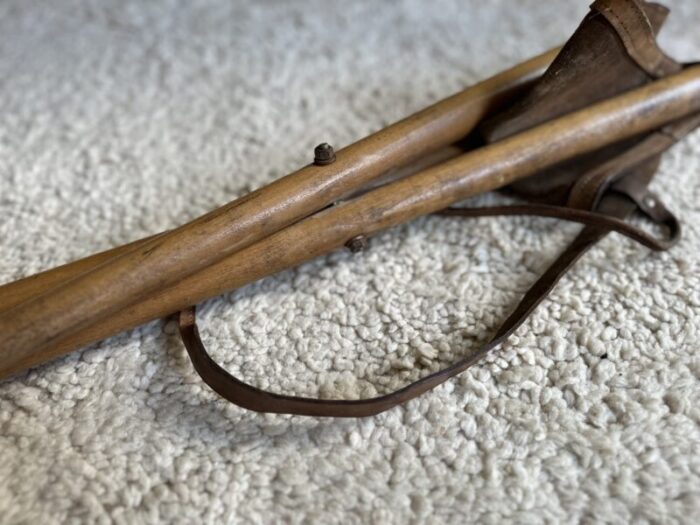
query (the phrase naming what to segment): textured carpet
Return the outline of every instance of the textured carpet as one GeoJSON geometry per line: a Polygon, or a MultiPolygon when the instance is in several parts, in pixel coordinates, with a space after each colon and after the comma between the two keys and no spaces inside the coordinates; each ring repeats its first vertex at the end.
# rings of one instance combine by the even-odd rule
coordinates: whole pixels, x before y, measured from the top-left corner
{"type": "MultiPolygon", "coordinates": [[[[666,156],[654,186],[686,224],[682,243],[668,253],[655,254],[613,234],[586,257],[517,333],[482,364],[408,405],[363,421],[256,415],[229,405],[210,392],[193,372],[171,323],[154,322],[0,384],[0,522],[5,523],[349,523],[568,522],[657,523],[694,522],[700,515],[700,215],[700,134],[694,134],[666,156]]],[[[589,1],[358,2],[28,2],[0,2],[0,283],[178,225],[307,163],[314,145],[325,140],[340,147],[498,70],[563,41],[575,29],[589,1]]],[[[205,341],[216,347],[216,358],[252,382],[282,392],[361,398],[396,388],[462,355],[486,336],[578,228],[543,219],[505,218],[465,221],[428,217],[377,236],[364,254],[337,253],[210,301],[200,310],[205,341]]],[[[700,58],[700,7],[696,0],[678,1],[663,40],[675,57],[700,58]]]]}

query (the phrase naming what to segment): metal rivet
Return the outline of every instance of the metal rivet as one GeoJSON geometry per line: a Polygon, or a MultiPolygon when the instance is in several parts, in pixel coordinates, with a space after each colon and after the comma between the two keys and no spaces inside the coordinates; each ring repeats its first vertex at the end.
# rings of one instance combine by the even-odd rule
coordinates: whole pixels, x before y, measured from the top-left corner
{"type": "Polygon", "coordinates": [[[333,147],[327,143],[320,143],[314,150],[314,164],[319,166],[331,164],[336,160],[336,156],[333,147]]]}
{"type": "Polygon", "coordinates": [[[366,249],[368,243],[367,238],[363,235],[359,235],[349,240],[345,245],[352,253],[358,253],[366,249]]]}

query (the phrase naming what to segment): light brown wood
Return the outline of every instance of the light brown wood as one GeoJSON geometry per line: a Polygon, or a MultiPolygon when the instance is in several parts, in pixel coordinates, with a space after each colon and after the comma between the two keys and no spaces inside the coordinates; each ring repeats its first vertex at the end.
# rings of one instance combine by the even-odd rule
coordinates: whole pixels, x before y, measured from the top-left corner
{"type": "MultiPolygon", "coordinates": [[[[487,115],[519,93],[523,87],[542,73],[558,53],[552,50],[467,89],[337,152],[336,162],[326,166],[309,165],[289,175],[189,223],[145,242],[132,245],[130,249],[114,252],[99,265],[49,291],[0,314],[0,333],[4,334],[0,349],[3,355],[9,352],[21,359],[35,354],[80,330],[218,261],[274,232],[315,212],[391,169],[449,145],[464,137],[487,115]]],[[[30,285],[35,292],[43,279],[38,277],[30,285]]]]}
{"type": "Polygon", "coordinates": [[[659,127],[669,122],[700,111],[700,66],[693,66],[680,73],[547,123],[444,163],[417,174],[374,190],[361,197],[322,211],[276,233],[184,280],[174,286],[166,287],[140,303],[46,348],[43,352],[18,354],[4,350],[0,367],[1,377],[88,342],[155,318],[161,317],[202,300],[313,258],[343,245],[350,239],[361,234],[368,235],[425,214],[438,210],[472,195],[498,188],[518,179],[531,175],[560,162],[659,127]]]}
{"type": "MultiPolygon", "coordinates": [[[[17,305],[37,297],[91,270],[115,257],[122,255],[138,247],[151,240],[153,236],[113,248],[31,276],[0,286],[0,312],[8,311],[17,305]]],[[[392,181],[417,173],[422,170],[464,153],[465,149],[460,146],[449,146],[412,162],[408,165],[396,168],[389,171],[370,185],[348,196],[353,197],[392,181]]]]}

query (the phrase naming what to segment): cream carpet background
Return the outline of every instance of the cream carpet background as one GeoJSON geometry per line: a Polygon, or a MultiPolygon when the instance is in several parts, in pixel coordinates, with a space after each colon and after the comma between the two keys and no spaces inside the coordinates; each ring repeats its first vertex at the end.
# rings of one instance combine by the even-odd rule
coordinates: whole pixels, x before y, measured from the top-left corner
{"type": "MultiPolygon", "coordinates": [[[[0,522],[5,523],[382,523],[693,522],[700,516],[700,358],[700,135],[695,134],[667,154],[655,186],[685,223],[684,241],[669,253],[655,254],[613,235],[588,255],[512,340],[481,365],[408,405],[367,420],[337,420],[259,415],[230,406],[211,393],[193,372],[171,323],[153,322],[0,385],[0,522]]],[[[0,283],[180,224],[307,163],[318,141],[343,146],[466,85],[565,40],[587,9],[587,1],[359,2],[24,2],[0,2],[0,283]]],[[[459,220],[427,218],[377,236],[365,254],[338,253],[208,302],[201,311],[203,334],[221,362],[259,385],[283,392],[355,397],[391,390],[462,354],[484,337],[578,228],[538,218],[459,220]]],[[[687,60],[700,58],[700,6],[696,0],[677,1],[663,42],[674,55],[687,60]]]]}

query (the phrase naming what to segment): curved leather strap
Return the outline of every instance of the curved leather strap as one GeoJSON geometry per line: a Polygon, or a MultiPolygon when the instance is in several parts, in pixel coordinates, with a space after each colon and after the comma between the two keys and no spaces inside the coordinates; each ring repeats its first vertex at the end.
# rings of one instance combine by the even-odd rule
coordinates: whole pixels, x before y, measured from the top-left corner
{"type": "Polygon", "coordinates": [[[558,219],[597,227],[621,234],[654,251],[664,251],[669,249],[679,241],[681,233],[681,226],[677,219],[652,192],[648,192],[642,201],[638,202],[634,199],[640,210],[657,225],[665,227],[667,231],[667,236],[663,238],[655,237],[645,231],[630,224],[624,220],[599,213],[566,207],[542,204],[515,205],[471,208],[449,208],[437,213],[444,216],[478,217],[493,216],[534,216],[558,219]]]}
{"type": "Polygon", "coordinates": [[[231,375],[211,358],[201,340],[196,322],[194,307],[181,311],[179,317],[180,333],[195,369],[206,383],[217,393],[231,402],[253,411],[329,417],[359,417],[372,416],[416,397],[460,373],[478,361],[492,349],[500,344],[520,326],[539,303],[544,299],[567,270],[589,249],[611,231],[618,231],[653,249],[664,250],[677,241],[680,233],[678,221],[655,198],[656,205],[645,211],[655,222],[670,227],[670,238],[658,240],[624,222],[624,218],[636,208],[636,200],[612,191],[601,199],[597,207],[599,213],[552,206],[522,206],[467,209],[449,209],[440,213],[451,216],[472,217],[491,215],[520,215],[525,214],[559,218],[588,224],[567,248],[526,293],[513,312],[500,327],[490,341],[480,349],[450,366],[410,384],[395,392],[370,399],[352,400],[329,400],[276,394],[253,387],[231,375]]]}

